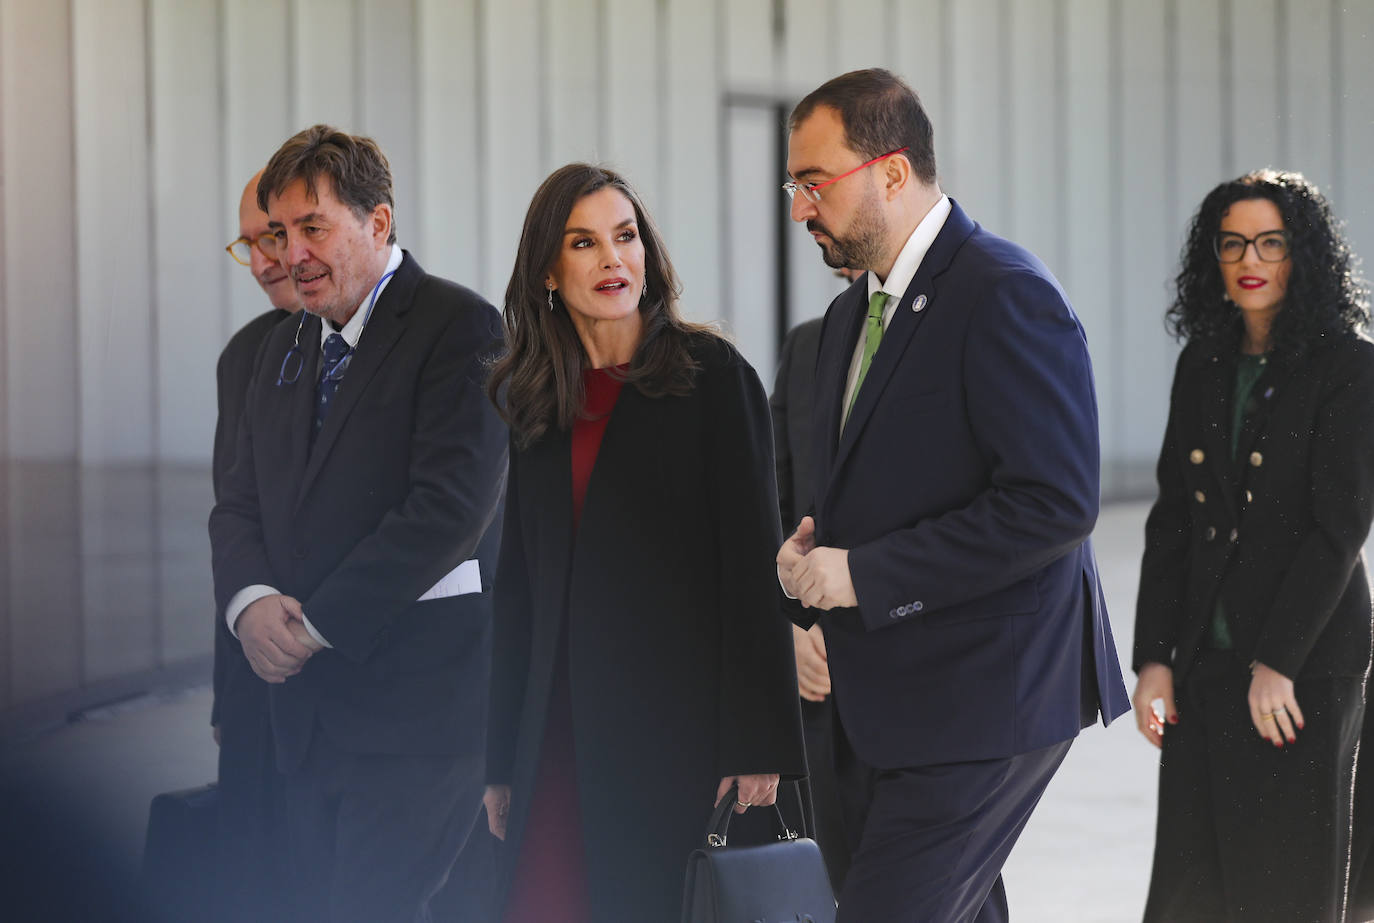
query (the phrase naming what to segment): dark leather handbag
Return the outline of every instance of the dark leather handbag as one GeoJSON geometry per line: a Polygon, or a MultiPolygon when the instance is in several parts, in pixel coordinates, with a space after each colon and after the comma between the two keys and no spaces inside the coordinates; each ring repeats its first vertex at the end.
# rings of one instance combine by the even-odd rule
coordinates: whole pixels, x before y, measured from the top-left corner
{"type": "Polygon", "coordinates": [[[727,847],[727,830],[739,793],[733,786],[716,807],[706,829],[706,845],[693,851],[688,860],[685,880],[682,923],[835,923],[836,904],[820,850],[815,841],[788,829],[780,811],[774,804],[779,841],[762,845],[727,847]]]}

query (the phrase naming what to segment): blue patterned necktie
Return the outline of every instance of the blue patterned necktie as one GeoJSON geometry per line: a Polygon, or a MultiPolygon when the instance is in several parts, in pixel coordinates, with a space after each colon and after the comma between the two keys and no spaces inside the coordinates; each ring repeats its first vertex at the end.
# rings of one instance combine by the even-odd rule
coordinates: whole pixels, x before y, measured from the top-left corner
{"type": "Polygon", "coordinates": [[[349,355],[352,349],[339,333],[330,333],[324,341],[321,368],[321,376],[317,390],[318,399],[316,403],[312,436],[320,431],[336,391],[349,362],[349,355]]]}

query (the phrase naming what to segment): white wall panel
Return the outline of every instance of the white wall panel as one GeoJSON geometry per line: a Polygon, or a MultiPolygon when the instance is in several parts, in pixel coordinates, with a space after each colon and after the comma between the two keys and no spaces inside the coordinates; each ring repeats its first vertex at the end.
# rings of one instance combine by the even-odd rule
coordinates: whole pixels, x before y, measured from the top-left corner
{"type": "MultiPolygon", "coordinates": [[[[354,0],[289,0],[287,19],[278,26],[289,45],[288,54],[278,62],[261,61],[280,76],[279,91],[289,95],[291,132],[319,123],[331,124],[346,131],[359,131],[362,121],[360,93],[366,76],[360,55],[371,38],[363,33],[359,21],[359,3],[354,0]]],[[[264,32],[274,25],[269,21],[261,21],[264,32]]]]}
{"type": "Polygon", "coordinates": [[[1060,177],[1062,130],[1059,120],[1061,89],[1055,82],[1058,64],[1055,8],[1059,0],[1026,0],[1010,7],[1010,30],[1015,39],[1010,45],[1011,119],[1008,132],[1009,214],[1001,232],[1031,250],[1055,270],[1065,263],[1060,210],[1062,202],[1060,177]]]}
{"type": "Polygon", "coordinates": [[[154,456],[153,411],[154,349],[151,316],[151,275],[147,73],[146,64],[148,34],[141,0],[76,0],[73,6],[77,199],[76,212],[81,413],[80,456],[85,464],[151,460],[154,456]]]}
{"type": "Polygon", "coordinates": [[[780,80],[783,91],[795,103],[811,90],[839,72],[834,63],[835,53],[834,45],[829,39],[836,14],[832,0],[783,0],[783,29],[780,68],[780,80]]]}
{"type": "Polygon", "coordinates": [[[834,46],[832,72],[822,79],[854,70],[875,67],[890,67],[894,64],[893,57],[896,41],[891,29],[882,25],[889,5],[887,0],[846,0],[833,3],[833,29],[826,41],[834,46]]]}
{"type": "MultiPolygon", "coordinates": [[[[221,186],[226,212],[220,228],[221,247],[238,236],[237,206],[246,182],[264,166],[279,146],[300,128],[291,117],[293,69],[285,64],[292,53],[287,45],[292,30],[274,27],[288,23],[289,7],[286,0],[221,0],[223,129],[224,169],[221,186]]],[[[237,328],[272,306],[246,268],[234,264],[226,254],[228,310],[222,332],[225,343],[237,328]]]]}
{"type": "Polygon", "coordinates": [[[76,454],[79,412],[76,293],[78,275],[75,247],[71,23],[68,5],[27,0],[0,0],[0,158],[4,187],[0,210],[4,242],[0,275],[5,313],[3,399],[6,409],[8,456],[22,459],[72,459],[76,454]]]}
{"type": "Polygon", "coordinates": [[[952,39],[950,93],[943,129],[948,140],[946,162],[941,168],[949,192],[974,219],[996,233],[1006,233],[1006,218],[1004,206],[1006,119],[1003,72],[1007,62],[1001,58],[999,39],[1000,0],[963,0],[949,8],[952,39]]]}
{"type": "Polygon", "coordinates": [[[205,101],[217,97],[220,74],[216,33],[218,11],[215,0],[151,0],[149,7],[151,23],[153,202],[151,241],[156,382],[157,458],[169,461],[201,461],[213,440],[215,396],[214,366],[222,344],[204,332],[218,330],[224,313],[225,225],[236,228],[237,202],[226,204],[221,189],[221,113],[205,101]]]}
{"type": "MultiPolygon", "coordinates": [[[[484,223],[482,188],[487,180],[481,135],[478,0],[419,0],[416,15],[418,85],[416,98],[419,195],[415,220],[421,241],[415,256],[428,271],[479,289],[483,254],[489,242],[484,223]]],[[[499,305],[500,290],[485,293],[499,305]]]]}
{"type": "Polygon", "coordinates": [[[1280,156],[1280,121],[1276,114],[1283,97],[1278,55],[1280,39],[1277,30],[1277,8],[1279,0],[1229,0],[1229,14],[1225,25],[1231,50],[1230,87],[1226,111],[1231,121],[1234,153],[1228,174],[1237,175],[1265,166],[1277,164],[1280,156]]]}
{"type": "Polygon", "coordinates": [[[610,160],[638,191],[652,214],[662,203],[661,162],[660,78],[666,67],[662,64],[657,6],[637,0],[602,0],[605,4],[607,47],[610,52],[605,55],[606,80],[607,146],[610,160]]]}
{"type": "Polygon", "coordinates": [[[1113,49],[1107,5],[1097,0],[1066,0],[1067,135],[1075,140],[1066,150],[1068,184],[1062,192],[1067,213],[1067,252],[1061,279],[1086,331],[1096,379],[1104,469],[1121,456],[1119,430],[1127,423],[1117,411],[1120,339],[1114,327],[1115,307],[1108,275],[1115,261],[1109,232],[1114,179],[1112,164],[1110,55],[1113,49]]]}
{"type": "Polygon", "coordinates": [[[1340,131],[1338,174],[1333,192],[1335,212],[1347,221],[1353,248],[1365,261],[1363,269],[1367,279],[1374,276],[1374,184],[1371,180],[1370,156],[1374,149],[1374,4],[1345,3],[1340,6],[1338,22],[1340,74],[1340,103],[1338,124],[1340,131]]]}
{"type": "Polygon", "coordinates": [[[729,253],[727,263],[728,297],[727,328],[739,349],[765,382],[772,382],[778,343],[776,325],[777,284],[773,261],[759,260],[759,255],[777,253],[775,171],[771,155],[777,128],[770,109],[734,107],[728,115],[728,233],[729,253]]]}
{"type": "MultiPolygon", "coordinates": [[[[608,46],[609,38],[602,26],[603,0],[545,0],[546,49],[542,66],[545,76],[544,96],[547,110],[547,150],[541,150],[541,171],[546,174],[569,162],[599,162],[607,158],[603,135],[607,120],[606,101],[602,97],[602,81],[638,80],[642,72],[652,66],[648,54],[606,54],[607,47],[634,48],[641,51],[652,46],[653,35],[637,35],[608,46]],[[632,61],[634,67],[628,74],[623,69],[632,61]]],[[[641,131],[647,132],[658,106],[653,105],[652,110],[640,113],[641,131]]]]}
{"type": "Polygon", "coordinates": [[[934,127],[937,169],[943,182],[947,156],[952,156],[946,122],[950,47],[946,39],[949,20],[943,0],[911,0],[896,5],[893,14],[892,32],[896,38],[892,70],[906,80],[918,96],[934,127]]]}
{"type": "MultiPolygon", "coordinates": [[[[771,2],[740,3],[735,0],[716,0],[720,26],[718,37],[723,52],[724,78],[728,88],[737,91],[768,93],[772,88],[776,74],[773,7],[771,2]]],[[[812,36],[810,40],[818,53],[821,46],[829,43],[831,37],[827,34],[822,37],[812,36]]]]}
{"type": "MultiPolygon", "coordinates": [[[[1174,77],[1172,127],[1174,179],[1167,189],[1168,223],[1172,230],[1171,262],[1167,266],[1168,280],[1176,274],[1178,257],[1186,236],[1186,225],[1208,192],[1229,176],[1223,158],[1224,137],[1229,131],[1229,99],[1223,95],[1223,69],[1227,65],[1217,53],[1221,42],[1222,0],[1175,0],[1174,32],[1176,69],[1174,77]]],[[[1165,293],[1172,298],[1170,287],[1165,293]]]]}
{"type": "Polygon", "coordinates": [[[1333,50],[1333,19],[1331,5],[1321,1],[1299,3],[1286,0],[1278,7],[1283,19],[1279,40],[1282,44],[1283,76],[1280,89],[1280,128],[1278,166],[1302,172],[1327,192],[1334,179],[1335,148],[1333,144],[1336,103],[1333,86],[1336,75],[1331,67],[1311,67],[1308,63],[1329,61],[1333,50]]]}
{"type": "Polygon", "coordinates": [[[707,320],[721,316],[726,284],[723,279],[721,233],[723,228],[721,150],[721,101],[719,27],[719,4],[688,0],[666,0],[664,12],[667,33],[674,38],[667,46],[664,97],[668,117],[665,132],[665,179],[661,205],[654,208],[683,287],[683,313],[694,320],[707,320]]]}
{"type": "Polygon", "coordinates": [[[414,49],[416,39],[413,3],[409,0],[361,0],[359,30],[360,74],[362,78],[359,88],[359,131],[375,139],[387,157],[393,177],[394,211],[399,244],[408,248],[421,245],[416,204],[417,163],[416,138],[416,67],[414,49]]]}
{"type": "Polygon", "coordinates": [[[482,0],[483,71],[481,76],[483,145],[486,174],[483,181],[485,226],[489,239],[479,290],[497,304],[508,283],[527,206],[544,174],[538,146],[541,135],[538,116],[542,112],[538,70],[529,66],[529,55],[540,53],[535,38],[538,34],[539,0],[482,0]]]}
{"type": "Polygon", "coordinates": [[[1122,204],[1110,271],[1118,312],[1113,324],[1125,343],[1120,368],[1112,371],[1132,386],[1119,388],[1116,411],[1125,415],[1124,425],[1118,426],[1120,452],[1131,458],[1147,458],[1156,453],[1167,415],[1167,401],[1173,353],[1161,322],[1167,299],[1166,277],[1173,258],[1174,229],[1166,221],[1165,197],[1158,192],[1170,182],[1164,167],[1168,161],[1167,139],[1165,15],[1162,5],[1120,3],[1121,52],[1120,143],[1119,175],[1115,178],[1122,204]]]}

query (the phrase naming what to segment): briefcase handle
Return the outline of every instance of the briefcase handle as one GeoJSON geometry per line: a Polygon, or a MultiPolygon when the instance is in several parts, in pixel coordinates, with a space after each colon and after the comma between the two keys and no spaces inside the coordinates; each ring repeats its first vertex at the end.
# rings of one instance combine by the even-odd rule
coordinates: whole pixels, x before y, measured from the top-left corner
{"type": "MultiPolygon", "coordinates": [[[[716,806],[708,822],[706,833],[706,842],[709,847],[717,848],[726,846],[728,827],[734,813],[733,809],[738,802],[738,783],[732,785],[716,806]]],[[[796,832],[788,828],[776,801],[772,804],[778,840],[795,840],[799,837],[796,832]]]]}

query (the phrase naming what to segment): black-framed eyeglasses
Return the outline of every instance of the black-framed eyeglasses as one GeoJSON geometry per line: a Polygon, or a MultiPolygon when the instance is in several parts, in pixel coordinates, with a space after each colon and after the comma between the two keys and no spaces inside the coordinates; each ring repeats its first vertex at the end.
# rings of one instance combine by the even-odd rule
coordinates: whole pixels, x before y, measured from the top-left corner
{"type": "Polygon", "coordinates": [[[1249,238],[1237,233],[1224,231],[1218,232],[1213,242],[1215,254],[1220,263],[1235,263],[1242,260],[1248,247],[1253,244],[1258,258],[1265,262],[1281,262],[1289,256],[1290,236],[1286,230],[1273,230],[1260,233],[1253,238],[1249,238]]]}
{"type": "Polygon", "coordinates": [[[253,246],[257,246],[260,252],[270,260],[276,261],[279,243],[273,232],[265,232],[254,238],[240,237],[226,246],[226,250],[237,263],[246,266],[251,265],[251,250],[253,246]]]}

